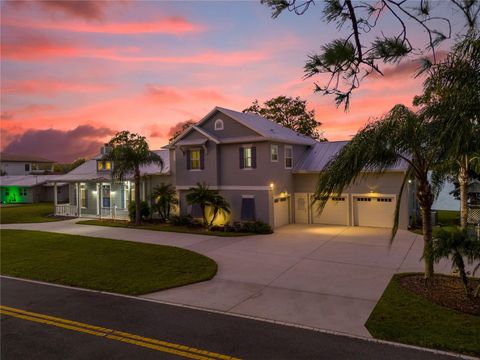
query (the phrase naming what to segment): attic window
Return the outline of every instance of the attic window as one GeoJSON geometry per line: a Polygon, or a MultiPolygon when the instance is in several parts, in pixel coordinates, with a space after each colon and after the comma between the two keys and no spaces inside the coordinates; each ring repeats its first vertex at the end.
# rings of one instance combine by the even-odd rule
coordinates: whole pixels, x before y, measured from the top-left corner
{"type": "Polygon", "coordinates": [[[222,130],[224,129],[224,125],[223,120],[219,119],[217,119],[214,124],[214,130],[222,130]]]}

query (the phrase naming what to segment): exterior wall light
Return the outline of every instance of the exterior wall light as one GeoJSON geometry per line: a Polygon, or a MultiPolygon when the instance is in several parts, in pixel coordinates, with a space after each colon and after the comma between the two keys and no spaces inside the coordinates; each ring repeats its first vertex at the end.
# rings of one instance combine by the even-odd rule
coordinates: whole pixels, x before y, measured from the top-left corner
{"type": "Polygon", "coordinates": [[[274,188],[274,183],[273,182],[271,183],[270,184],[269,186],[272,191],[274,188]]]}

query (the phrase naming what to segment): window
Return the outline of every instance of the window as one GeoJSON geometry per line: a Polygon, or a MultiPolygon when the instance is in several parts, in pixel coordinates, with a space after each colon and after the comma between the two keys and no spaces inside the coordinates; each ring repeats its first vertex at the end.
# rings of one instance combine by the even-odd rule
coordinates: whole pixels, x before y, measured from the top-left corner
{"type": "Polygon", "coordinates": [[[27,196],[27,189],[25,188],[20,188],[19,192],[20,196],[24,197],[27,196]]]}
{"type": "Polygon", "coordinates": [[[106,208],[110,208],[110,185],[102,185],[102,207],[106,208]]]}
{"type": "Polygon", "coordinates": [[[256,168],[256,147],[250,146],[244,146],[239,148],[239,155],[240,169],[252,169],[256,168]]]}
{"type": "Polygon", "coordinates": [[[83,208],[87,208],[87,190],[85,186],[86,185],[81,185],[80,190],[80,199],[81,207],[83,208]]]}
{"type": "Polygon", "coordinates": [[[285,146],[285,168],[287,169],[291,169],[293,166],[293,150],[292,146],[285,146]]]}
{"type": "Polygon", "coordinates": [[[241,218],[241,220],[246,221],[251,221],[255,220],[255,199],[253,196],[249,196],[245,195],[246,196],[242,196],[241,218]]]}
{"type": "Polygon", "coordinates": [[[224,129],[224,125],[223,120],[219,119],[217,119],[214,124],[214,130],[222,130],[224,129]]]}
{"type": "Polygon", "coordinates": [[[124,184],[124,191],[123,200],[124,208],[128,209],[130,202],[134,200],[134,194],[135,184],[129,181],[126,181],[124,184]]]}
{"type": "Polygon", "coordinates": [[[25,170],[26,172],[30,172],[30,164],[25,164],[25,170]]]}
{"type": "Polygon", "coordinates": [[[201,168],[201,162],[200,158],[201,158],[200,150],[198,149],[194,150],[191,150],[189,151],[190,155],[190,165],[189,169],[194,170],[200,170],[201,168]]]}
{"type": "Polygon", "coordinates": [[[271,162],[278,162],[278,145],[271,145],[271,162]]]}
{"type": "Polygon", "coordinates": [[[107,171],[111,170],[111,161],[106,161],[98,160],[97,163],[97,171],[107,171]]]}

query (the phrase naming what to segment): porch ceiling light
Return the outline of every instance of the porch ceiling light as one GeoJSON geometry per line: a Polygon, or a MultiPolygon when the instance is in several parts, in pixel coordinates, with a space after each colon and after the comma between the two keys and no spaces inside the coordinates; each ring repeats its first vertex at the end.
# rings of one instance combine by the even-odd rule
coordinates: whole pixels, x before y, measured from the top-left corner
{"type": "Polygon", "coordinates": [[[274,183],[272,183],[274,182],[270,183],[269,187],[271,188],[269,189],[274,189],[274,183]]]}

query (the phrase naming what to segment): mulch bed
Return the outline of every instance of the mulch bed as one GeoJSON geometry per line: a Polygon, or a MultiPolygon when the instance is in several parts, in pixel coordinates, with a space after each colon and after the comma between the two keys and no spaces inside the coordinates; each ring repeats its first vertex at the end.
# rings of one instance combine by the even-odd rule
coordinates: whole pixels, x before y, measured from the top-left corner
{"type": "MultiPolygon", "coordinates": [[[[423,274],[413,274],[400,277],[399,280],[400,285],[410,291],[425,298],[434,303],[456,310],[466,313],[480,316],[480,297],[467,297],[460,277],[437,274],[426,283],[423,274]]],[[[470,286],[474,289],[480,285],[480,279],[470,279],[470,286]]]]}

